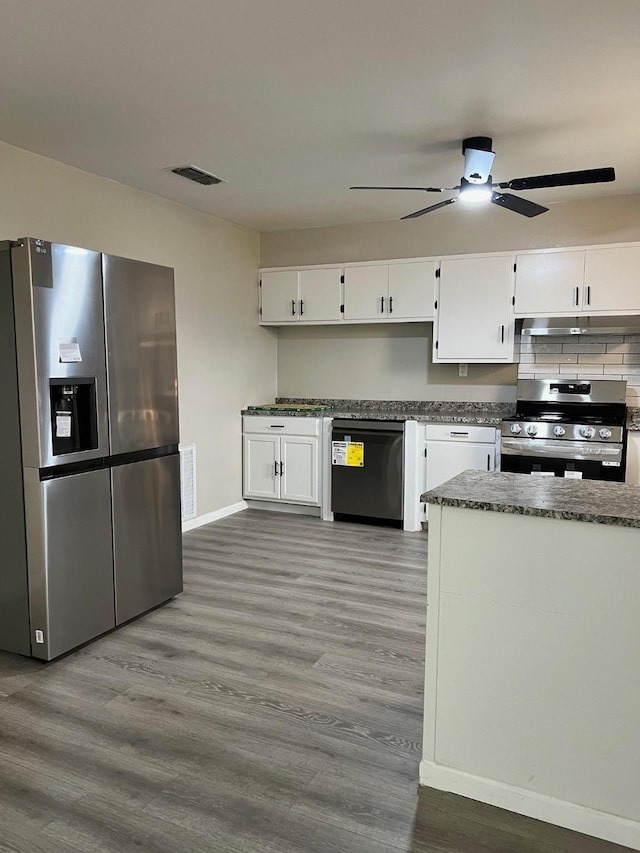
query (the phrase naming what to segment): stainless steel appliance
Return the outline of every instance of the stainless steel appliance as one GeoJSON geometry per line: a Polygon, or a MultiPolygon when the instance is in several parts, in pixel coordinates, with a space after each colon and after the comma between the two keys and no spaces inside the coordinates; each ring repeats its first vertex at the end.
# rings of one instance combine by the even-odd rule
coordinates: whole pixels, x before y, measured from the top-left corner
{"type": "Polygon", "coordinates": [[[363,420],[334,419],[332,431],[332,453],[331,508],[335,518],[339,520],[369,519],[393,523],[400,526],[403,518],[403,460],[404,426],[402,422],[363,420]]]}
{"type": "Polygon", "coordinates": [[[501,426],[501,471],[624,482],[626,461],[626,382],[616,380],[568,381],[552,380],[522,380],[518,382],[516,412],[515,416],[504,419],[501,426]]]}
{"type": "Polygon", "coordinates": [[[182,588],[176,351],[173,273],[171,269],[25,237],[17,242],[0,244],[0,389],[4,402],[0,431],[5,467],[1,503],[0,545],[4,560],[0,576],[0,649],[50,660],[178,594],[182,588]]]}

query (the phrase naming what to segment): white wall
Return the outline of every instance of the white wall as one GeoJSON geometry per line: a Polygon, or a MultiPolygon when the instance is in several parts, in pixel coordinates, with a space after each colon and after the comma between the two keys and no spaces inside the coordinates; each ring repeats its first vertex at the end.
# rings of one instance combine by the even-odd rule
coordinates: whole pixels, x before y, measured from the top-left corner
{"type": "MultiPolygon", "coordinates": [[[[373,222],[351,225],[281,231],[262,234],[260,266],[264,267],[358,261],[531,249],[551,247],[638,241],[640,237],[640,194],[591,199],[551,205],[549,212],[533,219],[522,217],[494,206],[476,208],[457,205],[414,220],[373,222]]],[[[409,193],[407,213],[415,201],[414,194],[409,193]]],[[[536,201],[536,193],[529,193],[528,197],[536,201]]]]}
{"type": "Polygon", "coordinates": [[[0,185],[3,189],[0,210],[0,239],[34,236],[170,266],[175,268],[178,335],[181,441],[197,445],[198,515],[206,514],[241,501],[241,409],[249,403],[272,399],[276,392],[276,330],[258,327],[256,284],[259,259],[259,237],[258,233],[0,142],[0,185]]]}
{"type": "Polygon", "coordinates": [[[280,328],[278,347],[278,395],[284,397],[391,400],[511,401],[515,399],[517,365],[495,365],[469,364],[467,378],[459,378],[457,365],[434,365],[431,361],[433,323],[408,323],[406,324],[293,327],[280,328]]]}

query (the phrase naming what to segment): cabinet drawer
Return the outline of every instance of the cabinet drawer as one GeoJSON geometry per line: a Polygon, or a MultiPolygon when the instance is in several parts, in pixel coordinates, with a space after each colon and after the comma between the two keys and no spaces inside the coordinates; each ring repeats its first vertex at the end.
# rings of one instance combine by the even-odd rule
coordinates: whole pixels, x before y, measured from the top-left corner
{"type": "Polygon", "coordinates": [[[319,436],[321,431],[321,419],[310,417],[295,417],[243,416],[243,432],[248,433],[258,433],[276,435],[283,434],[288,435],[319,436]]]}
{"type": "Polygon", "coordinates": [[[495,444],[496,438],[496,428],[489,426],[477,426],[473,425],[452,423],[453,424],[427,424],[426,429],[426,437],[427,441],[455,441],[464,442],[487,443],[495,444]]]}

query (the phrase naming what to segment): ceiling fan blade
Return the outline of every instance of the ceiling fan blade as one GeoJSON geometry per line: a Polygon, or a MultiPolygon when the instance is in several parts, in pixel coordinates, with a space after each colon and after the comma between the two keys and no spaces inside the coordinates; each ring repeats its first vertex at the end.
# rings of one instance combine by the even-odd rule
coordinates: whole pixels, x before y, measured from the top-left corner
{"type": "Polygon", "coordinates": [[[520,191],[532,189],[579,185],[584,184],[615,181],[615,169],[611,167],[596,169],[575,171],[520,178],[497,184],[502,189],[511,189],[520,191]]]}
{"type": "Polygon", "coordinates": [[[548,208],[535,203],[515,195],[494,192],[490,202],[524,216],[531,218],[548,211],[548,208]]]}
{"type": "Polygon", "coordinates": [[[416,187],[410,187],[402,186],[404,187],[388,186],[352,186],[348,189],[355,190],[408,190],[415,191],[438,192],[443,192],[458,189],[457,187],[453,188],[416,187]]]}
{"type": "Polygon", "coordinates": [[[429,207],[422,209],[405,216],[401,217],[402,220],[410,219],[419,217],[425,214],[447,206],[454,203],[458,201],[458,197],[454,197],[433,205],[429,207]]]}

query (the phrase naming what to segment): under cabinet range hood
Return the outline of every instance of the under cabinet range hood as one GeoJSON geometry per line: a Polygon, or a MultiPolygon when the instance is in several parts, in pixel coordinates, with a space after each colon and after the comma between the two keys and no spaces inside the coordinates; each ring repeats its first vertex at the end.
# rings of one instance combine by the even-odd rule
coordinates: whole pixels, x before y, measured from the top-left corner
{"type": "Polygon", "coordinates": [[[564,336],[573,335],[640,334],[640,315],[634,316],[583,316],[524,319],[521,332],[522,336],[564,336]]]}

